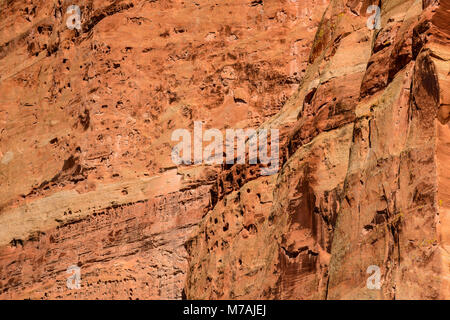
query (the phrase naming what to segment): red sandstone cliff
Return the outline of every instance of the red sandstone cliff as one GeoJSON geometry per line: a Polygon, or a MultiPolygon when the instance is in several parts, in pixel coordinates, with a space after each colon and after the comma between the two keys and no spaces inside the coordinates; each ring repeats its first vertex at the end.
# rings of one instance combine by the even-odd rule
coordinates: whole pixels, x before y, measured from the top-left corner
{"type": "Polygon", "coordinates": [[[450,0],[296,0],[168,1],[94,0],[66,1],[20,0],[0,3],[0,250],[0,299],[153,299],[157,298],[244,299],[448,299],[450,295],[450,174],[450,0]],[[276,128],[280,130],[280,170],[272,176],[261,176],[257,164],[175,166],[171,159],[172,133],[177,128],[193,129],[194,121],[202,121],[205,129],[254,128],[276,128]],[[81,30],[67,28],[67,7],[78,4],[81,12],[81,30]],[[81,267],[81,289],[70,290],[66,285],[68,266],[81,267]],[[381,289],[367,289],[367,268],[374,265],[380,268],[381,289]],[[380,30],[367,28],[369,5],[381,6],[380,30]]]}

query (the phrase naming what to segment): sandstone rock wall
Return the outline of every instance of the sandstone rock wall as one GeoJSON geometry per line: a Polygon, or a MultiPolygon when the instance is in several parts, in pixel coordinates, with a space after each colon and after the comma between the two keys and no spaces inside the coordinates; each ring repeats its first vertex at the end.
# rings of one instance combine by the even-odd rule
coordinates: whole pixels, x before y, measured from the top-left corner
{"type": "Polygon", "coordinates": [[[63,299],[187,299],[368,299],[449,298],[449,237],[450,81],[450,2],[446,0],[284,0],[180,1],[83,0],[78,2],[23,0],[0,2],[0,244],[0,298],[63,299]],[[205,128],[276,128],[280,130],[280,171],[272,176],[260,176],[258,164],[176,166],[171,159],[171,133],[178,128],[193,129],[193,121],[202,121],[205,128]],[[371,290],[366,287],[367,268],[373,264],[381,270],[381,290],[371,290]],[[66,288],[67,268],[73,264],[81,268],[81,289],[66,288]],[[81,29],[68,29],[66,8],[75,4],[81,8],[81,29]],[[370,30],[367,25],[369,5],[381,6],[381,29],[370,30]]]}
{"type": "Polygon", "coordinates": [[[448,123],[449,37],[448,2],[381,1],[382,29],[371,31],[366,26],[368,6],[376,2],[344,1],[331,1],[324,14],[313,44],[306,73],[299,88],[276,117],[268,121],[269,126],[291,127],[284,154],[285,163],[277,176],[268,180],[262,177],[235,188],[200,223],[198,232],[188,243],[190,266],[186,286],[188,298],[359,299],[443,299],[449,296],[448,197],[444,192],[448,179],[448,123]],[[381,290],[370,290],[366,284],[368,266],[378,266],[381,277],[381,290]],[[297,122],[290,123],[294,114],[297,122]]]}
{"type": "Polygon", "coordinates": [[[187,268],[187,255],[183,243],[211,204],[209,188],[214,185],[219,167],[176,167],[171,160],[171,132],[177,128],[192,128],[194,121],[203,121],[205,127],[218,128],[256,127],[280,110],[283,104],[296,89],[306,68],[309,50],[326,1],[318,0],[311,3],[280,1],[195,1],[33,1],[2,1],[0,9],[0,182],[2,189],[0,196],[0,296],[6,298],[180,298],[187,268]],[[65,285],[69,265],[81,266],[82,288],[80,292],[69,291],[65,285]],[[81,13],[81,30],[71,30],[65,25],[71,14],[66,13],[70,5],[79,5],[81,13]]]}

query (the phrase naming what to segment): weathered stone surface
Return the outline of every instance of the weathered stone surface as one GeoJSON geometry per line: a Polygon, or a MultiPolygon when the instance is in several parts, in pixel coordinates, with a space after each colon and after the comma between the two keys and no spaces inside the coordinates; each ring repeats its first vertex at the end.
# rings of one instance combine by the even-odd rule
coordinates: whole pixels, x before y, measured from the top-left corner
{"type": "Polygon", "coordinates": [[[177,299],[186,298],[215,299],[450,299],[450,123],[450,2],[446,0],[371,0],[195,1],[80,1],[82,30],[69,30],[66,25],[68,2],[31,0],[0,4],[0,258],[0,298],[63,299],[177,299]],[[202,121],[205,128],[275,128],[280,130],[280,170],[272,176],[261,176],[259,164],[176,166],[171,159],[171,133],[178,128],[193,130],[193,121],[202,121]],[[369,5],[381,5],[381,30],[370,30],[367,25],[369,5]],[[66,285],[68,266],[81,267],[81,289],[69,290],[66,285]],[[381,290],[369,289],[366,285],[368,266],[381,268],[381,290]]]}
{"type": "Polygon", "coordinates": [[[355,16],[362,16],[369,3],[331,1],[319,28],[303,81],[298,91],[270,123],[279,126],[292,122],[292,113],[298,110],[297,122],[292,124],[285,162],[274,183],[267,184],[265,193],[273,193],[270,215],[262,215],[247,237],[246,211],[242,208],[262,207],[257,199],[241,195],[254,193],[258,182],[263,186],[265,177],[254,180],[218,203],[199,225],[199,230],[189,243],[190,267],[186,284],[187,296],[193,298],[356,299],[440,299],[449,297],[448,216],[448,194],[444,194],[447,183],[448,129],[446,102],[449,74],[448,48],[450,27],[435,17],[445,13],[446,4],[432,3],[426,9],[420,1],[388,1],[382,5],[382,30],[373,32],[365,28],[366,18],[358,20],[355,16]],[[381,290],[371,290],[366,285],[370,265],[379,266],[381,273],[381,290]],[[237,227],[224,232],[220,228],[227,224],[237,227]],[[207,220],[216,217],[217,223],[207,220]],[[238,285],[240,279],[246,285],[238,285]]]}
{"type": "Polygon", "coordinates": [[[203,121],[206,128],[256,127],[280,110],[283,104],[299,85],[306,68],[310,45],[327,1],[231,1],[218,3],[207,1],[77,1],[31,1],[2,2],[0,9],[0,181],[0,226],[0,296],[10,298],[129,298],[128,286],[134,289],[133,298],[181,298],[186,269],[186,252],[183,245],[192,229],[212,205],[210,186],[214,186],[220,168],[200,166],[175,168],[171,160],[171,133],[177,128],[192,129],[193,121],[203,121]],[[78,293],[65,288],[66,268],[78,263],[82,270],[82,288],[78,293]],[[68,30],[66,9],[73,4],[80,5],[82,30],[68,30]],[[57,236],[67,232],[71,230],[70,240],[57,236]],[[111,233],[114,238],[114,250],[109,249],[111,233]],[[122,279],[136,278],[124,286],[122,279]],[[155,238],[150,246],[144,244],[155,238]]]}

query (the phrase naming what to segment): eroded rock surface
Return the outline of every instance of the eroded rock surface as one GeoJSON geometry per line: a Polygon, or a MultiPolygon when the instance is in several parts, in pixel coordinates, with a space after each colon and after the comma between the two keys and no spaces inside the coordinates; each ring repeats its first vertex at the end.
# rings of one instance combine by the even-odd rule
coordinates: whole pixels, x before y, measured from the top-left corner
{"type": "Polygon", "coordinates": [[[450,126],[450,2],[446,0],[372,0],[194,1],[55,1],[26,0],[0,4],[0,268],[0,298],[63,299],[178,299],[185,298],[216,299],[449,299],[450,249],[450,126]],[[171,133],[178,128],[193,129],[194,121],[202,121],[205,129],[252,128],[275,128],[280,130],[280,170],[272,176],[261,176],[259,164],[176,166],[171,159],[171,133]],[[66,286],[67,268],[73,264],[81,268],[81,289],[71,290],[66,286]],[[81,30],[67,28],[67,7],[76,3],[81,11],[81,30]],[[381,6],[381,28],[372,30],[367,27],[369,5],[381,6]],[[368,266],[378,266],[381,276],[380,290],[367,288],[368,266]]]}
{"type": "Polygon", "coordinates": [[[449,297],[448,213],[449,199],[445,192],[448,181],[448,119],[449,43],[448,2],[381,1],[381,29],[372,31],[367,28],[367,8],[376,1],[331,1],[321,21],[309,58],[309,64],[301,85],[277,116],[268,121],[268,126],[291,127],[283,158],[285,162],[278,175],[269,179],[260,177],[235,189],[221,200],[199,225],[199,231],[188,243],[190,266],[186,286],[187,298],[357,299],[440,299],[449,297]],[[375,291],[367,286],[369,266],[379,267],[381,288],[375,291]],[[266,201],[262,201],[261,194],[272,194],[266,201]],[[260,211],[269,201],[271,209],[260,211]]]}

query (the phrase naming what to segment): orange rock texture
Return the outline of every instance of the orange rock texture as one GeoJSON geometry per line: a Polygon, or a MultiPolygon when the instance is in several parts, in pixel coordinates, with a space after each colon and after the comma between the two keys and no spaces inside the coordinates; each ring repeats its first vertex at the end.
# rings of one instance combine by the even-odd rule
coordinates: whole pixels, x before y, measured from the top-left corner
{"type": "Polygon", "coordinates": [[[24,0],[0,2],[0,231],[0,299],[450,299],[450,0],[228,0],[224,1],[132,0],[24,0]],[[261,175],[261,164],[208,164],[176,165],[172,160],[172,133],[177,129],[194,130],[194,121],[203,123],[203,129],[279,129],[280,169],[272,175],[261,175]],[[68,267],[77,266],[81,273],[80,289],[67,286],[68,267]],[[71,5],[80,7],[80,28],[69,28],[72,18],[71,5]],[[368,286],[373,266],[379,270],[379,288],[368,286]],[[378,27],[368,23],[376,14],[372,6],[380,7],[378,27]]]}

